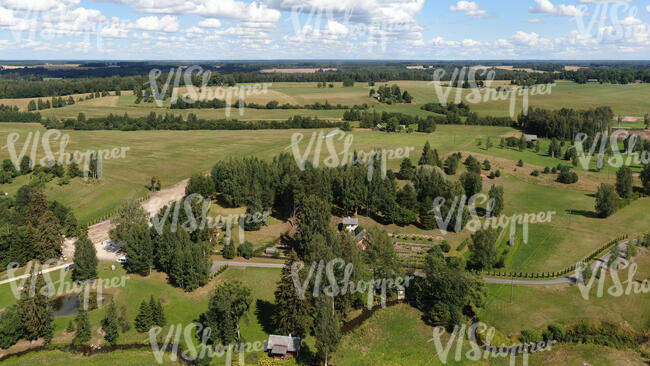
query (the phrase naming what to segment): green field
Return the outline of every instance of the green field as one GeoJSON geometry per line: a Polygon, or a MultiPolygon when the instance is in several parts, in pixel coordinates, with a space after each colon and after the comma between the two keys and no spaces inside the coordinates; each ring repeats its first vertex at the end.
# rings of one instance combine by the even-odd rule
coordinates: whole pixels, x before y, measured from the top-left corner
{"type": "MultiPolygon", "coordinates": [[[[432,113],[420,109],[421,105],[439,100],[434,84],[428,81],[392,81],[385,84],[398,84],[402,90],[407,90],[415,99],[413,103],[389,105],[378,102],[368,96],[370,88],[366,83],[356,83],[354,87],[342,87],[342,83],[335,83],[335,88],[317,88],[315,83],[281,82],[273,83],[266,95],[255,95],[246,100],[260,104],[273,100],[280,102],[303,105],[317,102],[352,106],[366,103],[379,112],[384,111],[398,112],[424,116],[432,113]]],[[[650,91],[650,84],[640,84],[617,85],[611,84],[578,84],[568,81],[557,81],[549,94],[528,96],[528,106],[556,109],[564,107],[578,109],[586,109],[605,105],[611,107],[616,115],[633,116],[642,116],[650,111],[650,100],[646,97],[650,91]]],[[[102,116],[111,113],[120,115],[126,113],[132,116],[146,116],[152,111],[159,113],[169,112],[168,101],[160,108],[154,103],[134,104],[135,97],[131,95],[125,95],[118,97],[107,97],[85,101],[66,107],[41,111],[43,117],[74,118],[82,111],[87,117],[102,116]]],[[[318,116],[322,118],[341,118],[345,110],[259,110],[247,108],[242,116],[237,109],[232,109],[230,117],[244,120],[265,119],[285,119],[292,115],[303,115],[318,116]]],[[[487,88],[479,91],[481,95],[480,102],[470,106],[472,110],[480,115],[508,116],[512,98],[496,99],[490,95],[486,100],[485,93],[491,93],[494,89],[487,88]]],[[[191,109],[182,111],[171,110],[176,114],[196,113],[199,118],[214,119],[227,117],[224,109],[191,109]]],[[[515,116],[519,114],[523,107],[523,97],[516,97],[514,103],[515,116]]],[[[456,102],[457,89],[452,87],[447,102],[456,102]]],[[[460,101],[467,101],[468,90],[463,88],[460,92],[460,101]]],[[[509,86],[507,82],[495,81],[493,86],[504,85],[509,86]]],[[[630,123],[627,127],[642,127],[639,123],[630,123]]],[[[447,93],[448,87],[442,86],[442,92],[447,93]]],[[[11,104],[11,100],[3,100],[3,103],[11,104]]]]}

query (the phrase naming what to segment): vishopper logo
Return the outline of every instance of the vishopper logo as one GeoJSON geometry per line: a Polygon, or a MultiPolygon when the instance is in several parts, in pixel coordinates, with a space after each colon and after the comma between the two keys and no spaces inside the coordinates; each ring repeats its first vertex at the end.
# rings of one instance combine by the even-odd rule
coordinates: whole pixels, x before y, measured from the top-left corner
{"type": "MultiPolygon", "coordinates": [[[[245,224],[265,224],[268,220],[271,214],[271,210],[262,211],[253,213],[237,214],[231,214],[226,216],[218,215],[214,217],[210,216],[209,213],[212,201],[199,194],[195,193],[185,197],[183,200],[173,201],[165,207],[162,217],[155,215],[151,220],[152,225],[159,235],[163,235],[163,228],[171,219],[170,228],[170,232],[176,232],[179,228],[191,233],[197,230],[220,228],[225,229],[225,233],[226,243],[229,243],[232,236],[232,228],[236,222],[238,225],[240,245],[245,241],[245,224]],[[184,211],[186,220],[180,224],[181,207],[184,211]],[[193,207],[200,207],[200,213],[198,217],[193,207]]],[[[160,198],[154,198],[152,205],[158,206],[160,202],[160,198]]]]}
{"type": "Polygon", "coordinates": [[[30,169],[34,167],[37,161],[43,167],[51,168],[56,164],[64,166],[68,166],[73,162],[79,165],[85,180],[89,177],[99,180],[102,176],[104,160],[124,159],[131,147],[116,147],[111,149],[107,149],[66,152],[66,149],[71,140],[69,134],[62,134],[60,130],[50,129],[45,132],[41,137],[41,131],[29,132],[19,152],[17,152],[16,144],[22,136],[18,133],[12,132],[7,135],[7,144],[2,149],[7,149],[11,160],[17,171],[21,171],[21,163],[26,156],[30,159],[30,169]],[[39,141],[45,155],[42,158],[37,160],[39,148],[39,141]],[[53,152],[51,142],[58,142],[58,152],[53,152]],[[31,153],[27,155],[28,150],[31,153]]]}
{"type": "Polygon", "coordinates": [[[342,258],[337,258],[326,263],[322,260],[318,262],[314,261],[311,265],[308,273],[304,281],[301,281],[300,273],[304,268],[303,262],[293,262],[291,269],[291,275],[298,297],[303,301],[313,279],[312,296],[317,297],[324,295],[332,298],[341,295],[360,293],[367,293],[367,305],[368,309],[372,309],[375,292],[379,291],[381,306],[385,309],[388,290],[404,291],[415,277],[411,275],[404,277],[399,276],[391,278],[351,281],[354,270],[353,263],[346,263],[342,258]],[[342,273],[343,277],[340,282],[336,277],[337,273],[342,273]],[[325,283],[324,278],[329,285],[324,287],[321,291],[321,284],[325,283]]]}
{"type": "Polygon", "coordinates": [[[455,87],[455,94],[453,100],[456,105],[462,102],[469,104],[475,104],[484,103],[492,101],[505,101],[509,100],[509,114],[512,119],[516,116],[518,98],[522,99],[522,114],[527,115],[529,104],[529,96],[540,95],[550,95],[555,84],[543,84],[526,87],[500,88],[491,86],[495,79],[495,70],[482,66],[470,67],[472,68],[465,67],[459,68],[455,68],[447,79],[448,71],[440,68],[434,71],[432,84],[436,93],[437,99],[441,105],[446,106],[450,101],[450,96],[455,87]],[[470,90],[463,97],[463,90],[470,90]],[[469,88],[462,88],[463,84],[469,86],[469,88]],[[443,82],[448,82],[448,85],[443,86],[443,82]]]}
{"type": "Polygon", "coordinates": [[[576,266],[575,278],[577,279],[578,287],[584,300],[589,300],[594,285],[598,282],[596,293],[596,298],[603,298],[605,289],[605,283],[608,273],[611,278],[612,284],[607,290],[608,294],[613,297],[619,297],[624,295],[639,294],[646,294],[650,293],[650,284],[649,280],[637,281],[633,279],[638,270],[638,265],[635,263],[630,264],[628,260],[621,258],[617,258],[607,267],[596,266],[596,271],[602,271],[597,277],[595,272],[588,278],[584,278],[584,274],[588,264],[580,261],[576,266]],[[621,282],[618,272],[628,268],[627,279],[621,282]],[[603,270],[608,268],[608,272],[603,270]]]}
{"type": "Polygon", "coordinates": [[[500,346],[491,345],[496,331],[494,327],[488,327],[485,323],[477,322],[468,327],[465,323],[460,326],[455,325],[453,331],[449,336],[446,346],[443,345],[442,337],[446,332],[444,327],[438,326],[433,329],[433,337],[427,342],[434,342],[437,354],[440,360],[444,364],[448,363],[449,353],[455,341],[456,347],[453,360],[457,362],[461,362],[465,359],[473,361],[486,360],[499,357],[510,357],[510,366],[516,365],[516,359],[517,355],[522,355],[522,365],[527,366],[530,353],[545,351],[550,351],[553,344],[558,342],[553,340],[510,345],[501,344],[500,346]],[[484,345],[482,347],[477,340],[476,333],[481,333],[485,339],[484,345]],[[463,354],[466,339],[468,341],[470,350],[463,354]]]}
{"type": "Polygon", "coordinates": [[[504,215],[492,216],[492,213],[495,207],[495,200],[486,195],[481,193],[477,193],[468,199],[465,195],[455,196],[448,207],[446,197],[436,197],[433,201],[433,207],[428,213],[433,213],[438,227],[445,236],[448,231],[460,232],[464,227],[473,232],[490,229],[505,229],[510,226],[509,238],[514,238],[516,231],[517,225],[522,225],[523,242],[528,243],[529,224],[542,223],[549,223],[556,212],[550,211],[534,213],[516,214],[509,216],[504,215]],[[477,211],[477,207],[481,204],[486,204],[486,214],[483,220],[477,211]],[[463,218],[466,207],[470,214],[470,219],[467,224],[463,227],[463,218]],[[456,214],[453,228],[449,227],[452,220],[456,214]],[[443,210],[448,209],[446,216],[443,214],[443,210]]]}
{"type": "Polygon", "coordinates": [[[630,6],[627,1],[622,0],[620,1],[596,1],[595,7],[592,12],[587,5],[581,5],[577,8],[581,11],[574,18],[578,31],[581,36],[595,40],[599,43],[604,42],[618,42],[643,38],[647,36],[647,26],[638,20],[637,16],[638,10],[637,6],[630,6]]]}
{"type": "Polygon", "coordinates": [[[313,132],[307,145],[303,153],[301,152],[300,145],[305,137],[303,133],[294,133],[291,138],[291,145],[285,148],[285,150],[291,149],[295,160],[300,170],[305,170],[310,154],[312,157],[312,166],[317,169],[321,164],[321,153],[324,140],[328,156],[322,160],[322,164],[330,168],[335,168],[340,166],[367,163],[368,170],[367,179],[369,182],[373,178],[376,160],[380,163],[380,171],[382,180],[386,178],[388,160],[400,160],[409,156],[411,151],[416,149],[413,147],[402,147],[394,149],[389,149],[373,150],[368,152],[362,151],[357,151],[351,152],[354,136],[346,133],[340,130],[333,130],[326,136],[322,130],[317,132],[313,132]],[[342,151],[337,151],[335,144],[335,139],[343,142],[342,151]]]}
{"type": "Polygon", "coordinates": [[[179,357],[188,362],[195,362],[207,358],[209,359],[225,357],[224,365],[228,366],[233,365],[233,354],[239,354],[239,365],[244,366],[245,362],[245,353],[256,353],[264,350],[264,343],[260,341],[243,343],[210,345],[210,335],[212,331],[210,327],[205,327],[200,323],[192,323],[185,326],[179,324],[170,326],[162,344],[159,343],[158,337],[162,332],[162,328],[157,326],[150,329],[149,334],[149,344],[151,345],[154,357],[159,364],[164,364],[164,352],[171,352],[169,357],[172,362],[176,362],[179,357]],[[179,348],[181,341],[181,336],[184,345],[188,350],[181,352],[179,348]],[[198,333],[200,336],[200,344],[197,346],[195,337],[198,333]]]}
{"type": "Polygon", "coordinates": [[[90,304],[95,303],[99,309],[101,307],[104,299],[103,294],[104,289],[115,288],[124,288],[131,276],[116,276],[109,278],[105,278],[83,281],[72,281],[66,280],[66,268],[69,264],[57,267],[58,259],[50,259],[41,264],[39,261],[29,262],[25,269],[25,275],[17,275],[16,272],[19,267],[19,263],[10,263],[7,267],[8,278],[19,278],[10,282],[12,293],[17,300],[24,296],[34,297],[39,294],[49,297],[55,297],[72,294],[78,294],[80,303],[82,308],[87,311],[92,310],[90,304]],[[36,276],[41,274],[45,282],[44,286],[40,288],[36,288],[36,276]],[[59,277],[57,281],[53,281],[52,274],[57,271],[59,272],[59,277]],[[30,280],[30,287],[27,292],[24,289],[28,279],[30,280]],[[91,301],[91,297],[96,297],[96,301],[91,301]]]}
{"type": "Polygon", "coordinates": [[[171,104],[177,103],[179,97],[178,92],[182,82],[187,91],[181,95],[181,99],[187,104],[192,104],[198,101],[206,101],[217,99],[225,101],[225,113],[228,118],[230,115],[232,105],[238,105],[240,115],[244,114],[245,102],[246,96],[257,95],[266,95],[272,83],[265,83],[232,87],[217,87],[213,89],[209,86],[212,71],[208,70],[204,70],[201,66],[195,65],[185,68],[181,67],[175,68],[170,68],[163,83],[159,87],[159,79],[163,74],[161,69],[152,69],[149,74],[149,81],[144,85],[150,85],[153,98],[158,107],[162,107],[164,100],[167,95],[171,95],[171,104]],[[198,82],[199,86],[195,86],[198,82]],[[237,104],[233,104],[234,100],[237,104]]]}
{"type": "Polygon", "coordinates": [[[378,44],[382,52],[386,52],[389,36],[398,32],[408,30],[413,23],[394,21],[385,16],[373,17],[368,21],[367,16],[360,11],[357,18],[364,18],[364,21],[352,22],[355,11],[354,7],[348,4],[340,5],[322,5],[313,3],[308,7],[301,5],[294,5],[291,9],[291,20],[294,30],[294,36],[288,40],[302,43],[315,40],[324,43],[336,40],[348,38],[356,43],[365,38],[365,44],[370,53],[378,44]]]}
{"type": "Polygon", "coordinates": [[[597,169],[603,169],[606,160],[608,165],[614,168],[619,168],[623,166],[638,165],[650,163],[650,152],[647,151],[635,152],[635,147],[639,140],[639,136],[631,134],[626,130],[616,130],[610,135],[606,132],[597,132],[591,140],[591,144],[588,146],[589,150],[585,152],[585,145],[590,139],[588,135],[584,133],[578,133],[575,138],[575,147],[578,160],[584,170],[589,170],[590,165],[597,151],[597,169]],[[622,153],[619,147],[619,140],[627,138],[629,137],[626,151],[622,153]],[[605,155],[611,154],[611,156],[605,160],[605,155]]]}

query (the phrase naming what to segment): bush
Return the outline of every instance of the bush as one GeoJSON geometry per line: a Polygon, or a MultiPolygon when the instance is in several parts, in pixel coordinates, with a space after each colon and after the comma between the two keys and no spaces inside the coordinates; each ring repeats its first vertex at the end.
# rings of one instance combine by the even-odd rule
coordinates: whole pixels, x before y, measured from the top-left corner
{"type": "Polygon", "coordinates": [[[540,174],[539,170],[535,170],[537,169],[533,170],[531,173],[531,176],[535,176],[536,177],[540,175],[540,174]]]}
{"type": "Polygon", "coordinates": [[[236,251],[234,243],[228,243],[230,244],[225,244],[225,245],[222,252],[224,258],[227,259],[233,259],[235,256],[236,251]]]}
{"type": "Polygon", "coordinates": [[[516,165],[519,167],[523,167],[524,165],[523,160],[519,160],[516,165]]]}
{"type": "Polygon", "coordinates": [[[534,330],[523,330],[520,337],[520,341],[524,343],[529,343],[533,342],[537,343],[537,342],[541,341],[542,337],[541,337],[540,333],[534,330]]]}
{"type": "Polygon", "coordinates": [[[549,174],[550,172],[550,170],[548,166],[546,166],[543,171],[544,174],[549,174]]]}
{"type": "Polygon", "coordinates": [[[245,258],[246,259],[250,259],[253,255],[253,248],[252,243],[248,242],[250,241],[245,241],[244,243],[239,246],[237,252],[238,250],[239,255],[245,258]]]}
{"type": "Polygon", "coordinates": [[[501,175],[501,174],[500,170],[496,170],[495,175],[496,177],[500,177],[501,175]]]}
{"type": "Polygon", "coordinates": [[[449,243],[445,240],[441,243],[441,248],[444,253],[449,253],[449,252],[451,249],[451,247],[449,243]]]}

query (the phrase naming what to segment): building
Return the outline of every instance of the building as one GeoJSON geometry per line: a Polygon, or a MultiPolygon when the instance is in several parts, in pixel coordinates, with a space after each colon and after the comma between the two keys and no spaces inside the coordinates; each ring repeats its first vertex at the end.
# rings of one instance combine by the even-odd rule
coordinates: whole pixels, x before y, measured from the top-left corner
{"type": "Polygon", "coordinates": [[[297,357],[299,353],[301,340],[299,337],[292,337],[290,333],[290,336],[270,335],[268,339],[265,343],[265,351],[268,352],[269,356],[275,359],[284,360],[288,356],[297,357]]]}
{"type": "Polygon", "coordinates": [[[598,83],[599,81],[599,79],[588,79],[587,82],[592,83],[598,83]]]}
{"type": "Polygon", "coordinates": [[[375,131],[382,130],[383,126],[381,124],[377,124],[373,129],[375,131]]]}
{"type": "Polygon", "coordinates": [[[525,141],[528,142],[534,142],[538,140],[537,136],[532,134],[524,134],[525,141]]]}
{"type": "Polygon", "coordinates": [[[358,225],[358,218],[354,217],[346,217],[342,219],[342,225],[344,230],[348,232],[353,232],[357,229],[358,225]]]}

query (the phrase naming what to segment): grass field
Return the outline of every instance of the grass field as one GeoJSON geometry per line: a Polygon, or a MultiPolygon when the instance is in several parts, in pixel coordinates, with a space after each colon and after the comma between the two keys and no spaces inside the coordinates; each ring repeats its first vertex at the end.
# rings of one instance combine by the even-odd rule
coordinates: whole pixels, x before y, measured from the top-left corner
{"type": "MultiPolygon", "coordinates": [[[[233,268],[228,269],[205,286],[189,294],[166,283],[166,275],[156,272],[147,277],[130,274],[125,287],[106,289],[104,292],[112,296],[119,308],[124,304],[127,308],[127,319],[132,323],[137,313],[140,302],[154,296],[162,300],[168,325],[161,334],[165,335],[171,325],[187,325],[197,320],[200,314],[207,310],[210,291],[216,286],[224,281],[238,279],[252,289],[253,302],[249,311],[242,319],[240,325],[244,340],[251,342],[266,340],[270,329],[268,324],[274,299],[275,284],[279,279],[280,270],[263,268],[233,268]]],[[[64,332],[68,323],[74,316],[57,317],[54,322],[56,327],[53,344],[68,344],[73,336],[64,332]]],[[[102,308],[89,312],[89,319],[93,328],[91,344],[102,344],[102,337],[96,332],[105,312],[102,308]]],[[[143,343],[148,339],[146,334],[137,333],[133,327],[128,332],[120,334],[119,344],[143,343]]],[[[9,284],[0,285],[0,310],[16,302],[9,284]]],[[[126,275],[123,270],[109,271],[110,263],[102,262],[99,267],[99,278],[109,278],[126,275]]],[[[22,341],[5,352],[11,353],[31,347],[30,342],[22,341]]],[[[41,357],[27,357],[30,362],[25,361],[22,365],[38,365],[41,357]]],[[[128,358],[128,355],[121,356],[119,351],[114,358],[108,357],[105,362],[118,361],[121,357],[128,358]]],[[[245,356],[253,362],[263,354],[252,353],[245,356]]],[[[148,359],[152,359],[144,351],[128,351],[148,359]]],[[[58,272],[51,277],[55,282],[59,277],[58,272]]],[[[60,357],[54,354],[54,361],[60,357]]],[[[65,276],[69,280],[70,271],[65,276]]],[[[62,355],[60,359],[67,359],[62,355]]],[[[99,356],[95,358],[104,359],[99,356]]]]}
{"type": "MultiPolygon", "coordinates": [[[[330,104],[359,105],[366,103],[379,112],[384,111],[400,112],[425,116],[431,113],[419,109],[423,104],[440,100],[433,83],[428,81],[392,81],[385,84],[395,84],[408,91],[415,99],[413,103],[388,105],[384,103],[380,103],[368,96],[370,88],[366,83],[357,83],[352,87],[342,87],[342,83],[335,83],[335,88],[317,88],[315,83],[283,82],[273,83],[266,94],[249,96],[248,101],[260,104],[275,100],[281,103],[303,104],[323,103],[327,100],[330,104]]],[[[578,84],[568,81],[557,81],[549,94],[528,96],[528,106],[535,107],[558,109],[563,107],[579,109],[584,109],[602,106],[610,106],[616,115],[633,116],[642,116],[650,111],[650,100],[646,97],[650,91],[650,84],[613,85],[609,84],[578,84]]],[[[123,94],[115,106],[112,99],[85,102],[66,107],[41,111],[44,117],[73,118],[80,112],[84,112],[87,117],[127,113],[132,116],[144,116],[153,111],[160,113],[169,112],[167,100],[162,109],[153,103],[134,104],[135,96],[123,94]]],[[[522,112],[524,97],[498,99],[492,96],[485,98],[486,93],[492,93],[495,88],[478,90],[481,95],[479,103],[471,104],[471,109],[481,115],[508,116],[511,103],[514,103],[515,116],[522,112]]],[[[318,116],[322,118],[342,118],[343,110],[318,111],[314,110],[257,110],[248,108],[241,116],[235,109],[231,111],[231,117],[241,119],[284,119],[292,115],[303,115],[318,116]]],[[[195,113],[201,118],[226,118],[224,109],[193,109],[173,112],[179,114],[195,113]]],[[[443,94],[449,92],[448,102],[456,102],[456,95],[460,96],[459,101],[468,101],[469,90],[453,88],[449,91],[447,86],[441,86],[443,94]]],[[[27,105],[25,101],[4,100],[5,104],[27,105]]],[[[500,85],[510,86],[505,81],[494,81],[493,87],[500,85]]]]}
{"type": "MultiPolygon", "coordinates": [[[[372,318],[360,327],[344,337],[332,362],[334,365],[349,366],[366,365],[371,366],[380,364],[393,366],[406,365],[509,365],[510,358],[491,358],[487,360],[470,361],[463,355],[470,350],[466,340],[459,362],[455,361],[456,343],[453,343],[445,364],[441,359],[432,340],[433,330],[420,319],[422,313],[407,305],[399,305],[394,307],[378,311],[372,318]]],[[[542,365],[546,366],[567,365],[620,366],[618,365],[641,366],[645,364],[638,354],[630,351],[621,351],[605,347],[579,344],[580,345],[556,345],[550,351],[535,353],[530,356],[529,365],[542,365]]],[[[522,357],[518,356],[515,364],[522,365],[522,357]]],[[[442,345],[445,346],[448,338],[443,336],[442,345]]]]}
{"type": "MultiPolygon", "coordinates": [[[[256,156],[268,160],[285,151],[291,153],[291,138],[294,133],[302,133],[306,136],[301,146],[302,153],[315,130],[208,131],[141,131],[133,132],[111,131],[64,131],[71,137],[66,152],[106,149],[117,147],[129,147],[125,159],[105,160],[103,167],[103,179],[98,183],[87,183],[78,178],[68,185],[58,186],[55,180],[46,185],[45,192],[49,197],[72,207],[80,220],[85,221],[105,215],[116,208],[126,199],[145,195],[151,176],[160,176],[164,187],[171,186],[195,173],[209,171],[217,160],[246,156],[256,156]]],[[[408,134],[392,135],[380,132],[358,131],[353,132],[354,140],[350,153],[354,150],[368,152],[375,148],[390,149],[412,147],[412,160],[417,161],[424,143],[428,141],[441,151],[450,151],[462,147],[469,148],[474,137],[487,134],[504,134],[512,129],[506,128],[456,126],[441,126],[435,134],[408,134]]],[[[18,154],[27,138],[28,133],[38,131],[42,134],[46,130],[37,124],[0,123],[0,141],[7,141],[8,133],[20,133],[20,140],[15,144],[18,154]]],[[[0,189],[12,194],[21,186],[28,183],[28,176],[21,176],[11,184],[1,185],[0,189]]],[[[388,168],[397,169],[401,161],[394,159],[388,161],[388,168]]],[[[7,148],[0,150],[0,160],[10,158],[7,148]]],[[[58,154],[58,141],[51,140],[52,150],[58,154]]],[[[338,152],[342,153],[342,141],[334,139],[338,152]]],[[[45,155],[40,145],[36,157],[39,161],[45,155]]],[[[324,147],[320,162],[327,156],[324,147]]],[[[331,130],[323,130],[326,136],[331,130]]]]}

